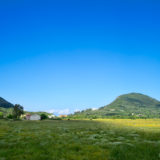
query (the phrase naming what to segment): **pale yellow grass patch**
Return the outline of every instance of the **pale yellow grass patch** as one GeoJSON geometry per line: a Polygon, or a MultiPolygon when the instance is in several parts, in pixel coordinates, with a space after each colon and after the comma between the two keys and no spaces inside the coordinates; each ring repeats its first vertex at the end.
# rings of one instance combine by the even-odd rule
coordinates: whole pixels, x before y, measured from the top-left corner
{"type": "Polygon", "coordinates": [[[160,119],[133,119],[135,120],[129,119],[99,119],[95,121],[110,123],[117,125],[125,126],[140,127],[147,127],[156,128],[160,128],[160,119]]]}

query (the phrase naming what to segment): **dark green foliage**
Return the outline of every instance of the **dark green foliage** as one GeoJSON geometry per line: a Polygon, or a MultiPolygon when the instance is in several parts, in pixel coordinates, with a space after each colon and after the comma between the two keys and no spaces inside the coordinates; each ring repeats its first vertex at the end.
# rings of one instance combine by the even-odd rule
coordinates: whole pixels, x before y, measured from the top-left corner
{"type": "Polygon", "coordinates": [[[16,104],[13,109],[13,117],[17,119],[19,119],[22,114],[25,113],[23,111],[23,107],[21,106],[22,105],[16,104]]]}
{"type": "Polygon", "coordinates": [[[0,107],[7,108],[13,108],[14,106],[14,105],[4,99],[0,97],[0,107]]]}
{"type": "Polygon", "coordinates": [[[6,117],[9,119],[13,119],[15,117],[11,114],[10,114],[6,117]]]}
{"type": "Polygon", "coordinates": [[[97,110],[88,109],[84,111],[78,112],[77,112],[69,117],[73,118],[133,118],[131,119],[138,118],[160,118],[160,102],[148,96],[142,94],[136,93],[132,93],[130,94],[126,94],[118,97],[115,101],[108,105],[100,108],[97,110]]]}
{"type": "Polygon", "coordinates": [[[41,120],[49,119],[47,118],[49,117],[45,114],[41,114],[40,117],[41,115],[41,120]]]}

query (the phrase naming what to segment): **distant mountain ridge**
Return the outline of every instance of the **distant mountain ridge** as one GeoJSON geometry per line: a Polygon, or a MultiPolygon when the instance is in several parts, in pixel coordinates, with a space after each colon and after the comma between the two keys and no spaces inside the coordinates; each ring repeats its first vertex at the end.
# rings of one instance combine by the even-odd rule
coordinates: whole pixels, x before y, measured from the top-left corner
{"type": "Polygon", "coordinates": [[[13,104],[7,101],[1,97],[0,98],[0,107],[5,108],[13,108],[15,106],[13,104]]]}
{"type": "Polygon", "coordinates": [[[160,118],[160,101],[157,100],[146,95],[138,93],[128,93],[130,94],[125,94],[120,96],[114,100],[111,104],[98,108],[100,109],[95,110],[89,109],[79,112],[77,112],[73,115],[72,115],[73,117],[86,118],[107,118],[111,117],[120,118],[134,118],[138,117],[151,118],[160,118]]]}
{"type": "MultiPolygon", "coordinates": [[[[130,94],[125,94],[118,97],[110,104],[99,108],[100,109],[94,110],[96,109],[89,109],[74,113],[75,114],[70,115],[71,118],[135,118],[139,117],[144,118],[160,118],[160,101],[157,100],[146,95],[138,93],[128,93],[130,94]]],[[[0,111],[3,112],[7,112],[8,109],[11,110],[13,109],[14,105],[11,103],[0,97],[0,111]]]]}

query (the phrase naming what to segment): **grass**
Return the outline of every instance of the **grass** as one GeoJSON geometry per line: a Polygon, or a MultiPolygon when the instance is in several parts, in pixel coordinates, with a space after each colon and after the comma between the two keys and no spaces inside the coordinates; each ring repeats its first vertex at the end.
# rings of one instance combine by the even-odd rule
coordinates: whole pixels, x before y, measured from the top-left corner
{"type": "Polygon", "coordinates": [[[111,120],[91,120],[49,121],[8,121],[0,120],[0,160],[59,160],[160,160],[160,120],[155,119],[145,120],[111,120]]]}

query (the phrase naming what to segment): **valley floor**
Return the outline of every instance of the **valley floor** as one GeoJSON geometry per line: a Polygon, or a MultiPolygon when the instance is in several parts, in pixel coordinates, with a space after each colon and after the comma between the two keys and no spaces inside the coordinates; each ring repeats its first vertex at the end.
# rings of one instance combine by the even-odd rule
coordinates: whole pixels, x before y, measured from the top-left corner
{"type": "Polygon", "coordinates": [[[0,160],[160,160],[160,120],[156,119],[144,120],[113,120],[73,120],[67,121],[68,120],[33,121],[10,121],[0,120],[0,160]]]}

